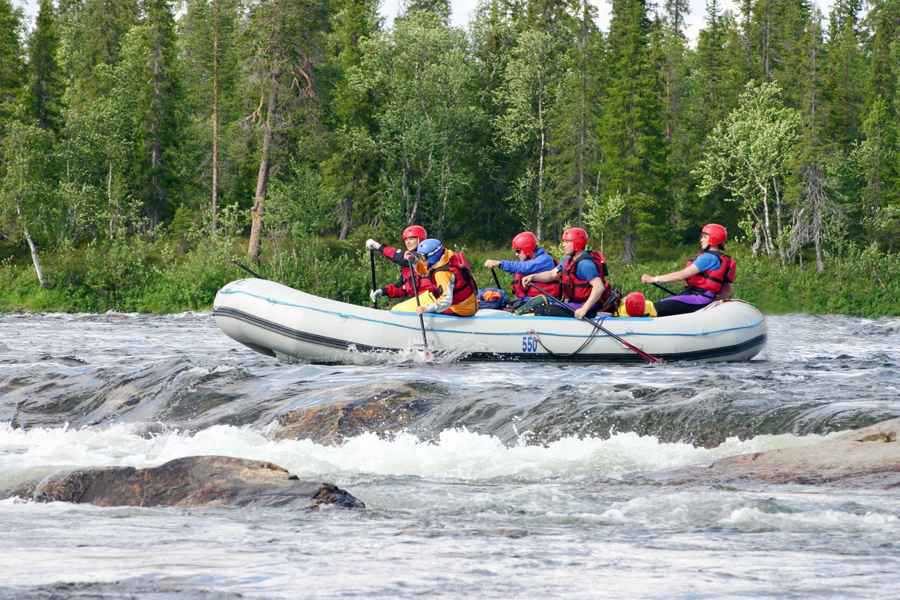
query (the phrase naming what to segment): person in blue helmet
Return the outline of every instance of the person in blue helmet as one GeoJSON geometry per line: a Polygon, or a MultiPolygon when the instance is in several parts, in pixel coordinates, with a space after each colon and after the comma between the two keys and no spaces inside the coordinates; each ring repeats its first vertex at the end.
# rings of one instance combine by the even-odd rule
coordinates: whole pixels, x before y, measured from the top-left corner
{"type": "Polygon", "coordinates": [[[432,292],[436,298],[434,303],[417,307],[416,311],[420,314],[428,312],[460,316],[472,316],[478,311],[477,286],[470,266],[462,252],[455,252],[445,248],[439,239],[427,239],[418,244],[417,253],[420,258],[416,264],[417,274],[430,278],[436,287],[432,292]]]}

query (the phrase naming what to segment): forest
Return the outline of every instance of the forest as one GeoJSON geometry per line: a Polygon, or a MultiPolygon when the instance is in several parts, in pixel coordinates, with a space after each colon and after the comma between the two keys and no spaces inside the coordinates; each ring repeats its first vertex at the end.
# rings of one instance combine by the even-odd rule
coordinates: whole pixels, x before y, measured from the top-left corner
{"type": "MultiPolygon", "coordinates": [[[[399,246],[399,230],[413,222],[476,259],[508,257],[511,237],[529,229],[554,253],[565,226],[582,225],[611,261],[614,282],[635,290],[640,273],[679,269],[695,249],[702,224],[720,222],[730,230],[728,249],[739,261],[736,294],[770,311],[833,312],[871,316],[900,314],[900,0],[835,0],[827,15],[811,0],[741,0],[735,13],[707,0],[704,23],[694,43],[684,34],[688,0],[612,0],[609,31],[600,31],[595,7],[585,0],[482,0],[467,29],[450,26],[448,0],[408,0],[390,28],[380,19],[376,0],[42,0],[33,24],[8,0],[0,0],[0,310],[171,311],[208,308],[219,286],[243,275],[233,261],[244,261],[265,276],[320,295],[363,303],[369,290],[367,237],[399,246]]],[[[379,264],[380,280],[396,276],[388,264],[379,264]]]]}

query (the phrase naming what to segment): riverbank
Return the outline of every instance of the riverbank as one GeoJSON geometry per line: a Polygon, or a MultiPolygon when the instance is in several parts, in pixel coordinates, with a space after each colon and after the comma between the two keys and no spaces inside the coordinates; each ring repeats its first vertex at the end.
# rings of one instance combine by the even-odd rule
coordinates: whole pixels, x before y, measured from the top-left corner
{"type": "MultiPolygon", "coordinates": [[[[53,312],[103,312],[108,311],[166,313],[209,309],[217,290],[227,282],[248,275],[232,262],[245,261],[243,239],[209,241],[186,248],[183,240],[164,238],[150,241],[133,238],[126,241],[68,249],[41,257],[49,285],[44,289],[39,286],[28,255],[8,256],[0,265],[0,311],[53,312]]],[[[729,250],[738,262],[738,277],[734,295],[759,307],[765,313],[841,314],[868,317],[900,315],[900,260],[872,249],[851,250],[843,257],[829,259],[825,273],[815,273],[814,264],[782,265],[778,260],[752,256],[748,249],[735,244],[729,250]]],[[[354,303],[366,303],[371,279],[368,253],[362,250],[362,240],[343,241],[313,238],[300,242],[282,242],[265,249],[263,263],[251,267],[265,277],[314,294],[354,303]]],[[[658,250],[656,256],[627,266],[618,259],[620,253],[613,249],[608,252],[613,283],[625,291],[640,290],[653,300],[663,297],[664,293],[640,283],[640,275],[646,272],[656,274],[679,269],[694,250],[686,247],[658,250]]],[[[485,258],[511,258],[506,248],[474,247],[465,249],[481,286],[494,285],[490,271],[480,267],[485,258]]],[[[387,261],[376,259],[378,285],[397,279],[397,269],[387,261]]],[[[502,285],[509,285],[509,276],[499,271],[502,285]]]]}

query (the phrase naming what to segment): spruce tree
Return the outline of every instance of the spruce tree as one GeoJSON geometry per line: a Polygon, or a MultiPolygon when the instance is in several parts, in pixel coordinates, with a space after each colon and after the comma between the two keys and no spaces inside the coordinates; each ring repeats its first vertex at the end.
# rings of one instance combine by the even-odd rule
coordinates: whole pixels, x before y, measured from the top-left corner
{"type": "Polygon", "coordinates": [[[29,68],[30,84],[29,107],[31,117],[35,119],[39,127],[56,131],[62,126],[62,109],[63,81],[57,61],[57,54],[59,46],[59,38],[52,0],[41,0],[34,30],[29,41],[29,68]]]}
{"type": "Polygon", "coordinates": [[[26,80],[26,73],[21,36],[23,29],[22,12],[14,8],[9,0],[0,0],[0,142],[10,124],[12,119],[18,112],[18,106],[26,80]]]}
{"type": "Polygon", "coordinates": [[[330,18],[330,32],[328,36],[328,62],[332,73],[330,113],[331,144],[327,158],[320,163],[324,184],[337,199],[340,225],[339,238],[345,240],[355,222],[373,219],[376,213],[373,190],[377,179],[377,154],[374,144],[374,111],[373,98],[351,85],[350,74],[362,64],[362,42],[378,32],[377,0],[336,0],[330,18]]]}
{"type": "Polygon", "coordinates": [[[598,131],[602,157],[600,165],[601,181],[601,194],[607,197],[620,195],[626,203],[619,223],[624,243],[623,258],[627,264],[635,261],[638,238],[653,239],[661,235],[660,226],[666,222],[669,209],[666,196],[667,182],[665,176],[666,148],[663,132],[661,90],[657,70],[651,60],[650,47],[651,25],[644,0],[613,0],[608,46],[607,75],[604,82],[603,112],[598,131]]]}
{"type": "Polygon", "coordinates": [[[833,5],[829,20],[828,40],[823,61],[824,85],[823,111],[826,115],[824,135],[845,154],[850,151],[852,144],[860,138],[862,117],[864,109],[865,67],[862,44],[860,38],[859,20],[861,5],[860,0],[837,0],[833,5]]]}

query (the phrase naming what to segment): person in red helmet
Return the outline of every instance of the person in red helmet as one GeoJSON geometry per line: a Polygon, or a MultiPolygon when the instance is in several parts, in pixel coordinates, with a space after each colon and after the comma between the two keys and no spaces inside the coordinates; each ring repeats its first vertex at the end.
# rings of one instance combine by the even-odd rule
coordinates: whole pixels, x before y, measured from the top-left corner
{"type": "Polygon", "coordinates": [[[735,281],[736,265],[734,259],[724,253],[727,231],[724,226],[717,224],[706,224],[701,231],[700,242],[701,252],[681,270],[657,276],[643,274],[640,280],[644,283],[665,283],[685,281],[686,287],[681,294],[670,296],[655,303],[656,312],[660,317],[694,312],[718,299],[728,299],[731,295],[731,284],[735,281]]]}
{"type": "MultiPolygon", "coordinates": [[[[610,296],[610,287],[607,282],[608,271],[603,254],[587,249],[588,235],[584,229],[577,227],[570,227],[564,231],[562,238],[565,255],[559,265],[554,269],[526,276],[522,280],[523,286],[528,287],[534,282],[548,282],[559,281],[562,298],[573,311],[575,318],[582,319],[586,317],[591,318],[606,304],[610,296]]],[[[545,314],[556,314],[551,310],[545,314]]]]}
{"type": "Polygon", "coordinates": [[[415,296],[414,288],[419,294],[435,290],[432,280],[426,276],[415,275],[417,278],[415,288],[412,279],[414,273],[410,266],[409,260],[413,260],[418,245],[428,237],[424,227],[414,224],[405,228],[402,233],[402,239],[405,246],[405,251],[387,245],[383,245],[373,239],[367,239],[366,244],[367,249],[380,252],[383,256],[398,265],[400,269],[400,278],[396,283],[392,283],[371,291],[370,298],[373,303],[381,296],[385,295],[391,298],[406,298],[415,296]]]}
{"type": "Polygon", "coordinates": [[[523,286],[522,281],[525,276],[554,269],[557,263],[553,257],[538,245],[537,237],[531,231],[524,231],[514,237],[511,245],[519,260],[501,260],[489,259],[484,262],[484,266],[490,270],[497,267],[513,275],[512,290],[517,299],[513,306],[519,306],[527,297],[533,297],[548,293],[554,296],[559,296],[559,286],[557,282],[541,283],[534,283],[527,288],[523,286]]]}

